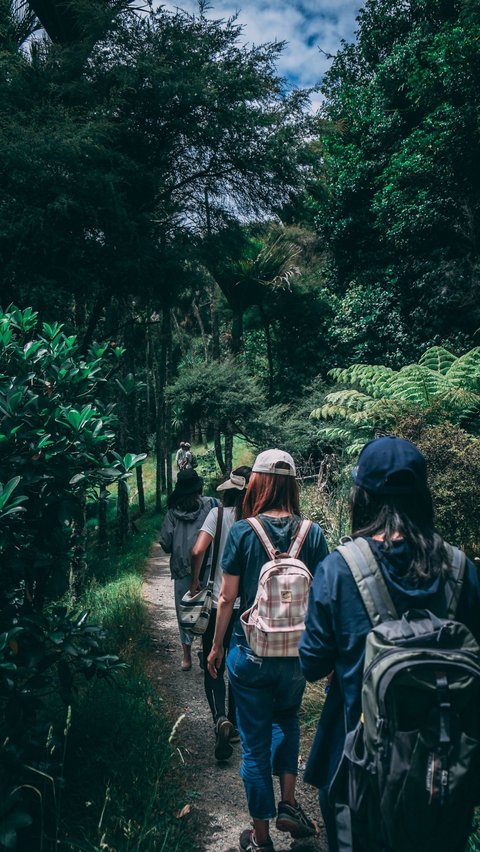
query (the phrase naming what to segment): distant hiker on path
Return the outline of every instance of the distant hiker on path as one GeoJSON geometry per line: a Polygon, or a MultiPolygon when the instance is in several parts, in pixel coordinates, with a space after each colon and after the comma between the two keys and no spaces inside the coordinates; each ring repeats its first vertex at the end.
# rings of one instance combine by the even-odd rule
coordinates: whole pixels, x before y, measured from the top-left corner
{"type": "MultiPolygon", "coordinates": [[[[295,796],[299,748],[299,724],[298,713],[305,686],[305,680],[300,670],[298,656],[259,656],[252,651],[239,617],[235,624],[227,660],[228,677],[233,690],[237,712],[237,722],[242,744],[241,776],[244,782],[249,812],[253,821],[253,829],[245,829],[240,836],[240,849],[244,852],[274,852],[269,830],[269,820],[277,817],[276,828],[298,838],[316,834],[316,827],[297,803],[295,796]],[[282,800],[276,809],[272,773],[279,776],[282,800]]],[[[282,450],[273,449],[262,453],[256,458],[244,501],[243,512],[244,518],[256,517],[275,550],[284,555],[294,541],[300,529],[307,530],[300,519],[299,498],[295,467],[292,457],[282,450]]],[[[223,576],[218,605],[216,628],[208,663],[211,676],[216,677],[224,656],[224,639],[236,598],[240,594],[240,616],[247,613],[255,601],[261,568],[269,557],[256,531],[247,520],[241,520],[232,527],[222,560],[223,576]]],[[[318,525],[307,522],[308,527],[299,558],[304,563],[301,574],[309,574],[327,554],[327,545],[322,530],[318,525]]],[[[274,615],[284,605],[287,612],[295,594],[285,588],[281,601],[271,601],[274,615]]],[[[297,654],[296,642],[291,654],[297,654]]]]}
{"type": "Polygon", "coordinates": [[[176,453],[176,465],[178,470],[184,469],[187,465],[186,453],[185,446],[185,442],[181,441],[178,449],[176,453]]]}
{"type": "MultiPolygon", "coordinates": [[[[179,470],[174,490],[168,499],[168,508],[160,534],[159,542],[165,553],[171,554],[170,563],[171,576],[174,581],[177,618],[179,620],[179,605],[184,594],[189,590],[191,582],[191,554],[198,532],[210,510],[220,502],[216,498],[202,497],[203,480],[192,468],[179,470]]],[[[185,672],[192,668],[191,647],[193,636],[191,632],[183,630],[179,625],[179,629],[183,652],[181,667],[185,672]]]]}
{"type": "MultiPolygon", "coordinates": [[[[218,600],[222,578],[221,562],[229,532],[235,522],[241,519],[243,499],[251,471],[251,467],[241,466],[234,470],[226,481],[219,485],[217,489],[222,495],[223,508],[217,564],[213,589],[213,604],[208,626],[206,631],[202,636],[203,660],[206,661],[210,652],[215,629],[218,600]]],[[[215,758],[220,761],[228,759],[232,753],[232,742],[239,742],[233,694],[231,687],[226,691],[224,674],[225,670],[225,657],[217,671],[217,677],[213,678],[205,664],[204,673],[204,681],[205,691],[215,726],[215,758]],[[228,691],[228,709],[226,709],[226,699],[228,691]]],[[[192,577],[190,592],[192,596],[200,589],[199,576],[205,553],[214,540],[218,525],[219,509],[213,508],[205,520],[192,551],[192,577]]],[[[240,600],[237,599],[232,616],[224,636],[224,649],[228,648],[240,600]]]]}
{"type": "Polygon", "coordinates": [[[464,653],[473,676],[460,669],[461,656],[457,653],[455,664],[444,663],[447,647],[454,648],[455,636],[471,631],[469,649],[480,641],[480,582],[475,566],[457,550],[448,546],[435,531],[431,496],[427,485],[426,462],[419,450],[408,441],[393,436],[378,438],[364,446],[352,474],[354,483],[350,496],[352,540],[329,554],[315,572],[304,633],[299,648],[301,668],[308,681],[316,681],[334,672],[305,772],[305,781],[319,788],[320,804],[327,830],[330,852],[347,848],[345,831],[352,831],[353,805],[342,806],[329,788],[341,760],[347,732],[358,732],[357,780],[367,744],[368,705],[362,701],[362,681],[364,699],[384,701],[382,715],[375,715],[373,738],[383,768],[371,773],[363,788],[383,784],[383,791],[376,788],[373,801],[364,793],[365,808],[354,831],[353,848],[379,852],[432,852],[464,852],[470,830],[474,796],[479,790],[479,682],[475,683],[475,651],[464,653]],[[392,666],[391,675],[380,669],[386,694],[368,687],[374,671],[374,642],[379,651],[377,666],[392,666]],[[341,820],[342,842],[338,842],[332,794],[341,820]],[[379,803],[390,808],[391,817],[382,823],[379,803]],[[366,641],[369,633],[369,667],[363,676],[366,641]],[[443,627],[439,619],[453,618],[460,625],[443,627]],[[414,658],[415,644],[423,634],[425,643],[414,658]],[[382,655],[382,638],[385,634],[386,649],[382,655]],[[472,685],[476,700],[468,699],[472,685]],[[426,669],[430,653],[432,669],[426,669]],[[466,779],[463,788],[454,785],[466,779]],[[466,715],[468,731],[463,734],[466,715]]]}

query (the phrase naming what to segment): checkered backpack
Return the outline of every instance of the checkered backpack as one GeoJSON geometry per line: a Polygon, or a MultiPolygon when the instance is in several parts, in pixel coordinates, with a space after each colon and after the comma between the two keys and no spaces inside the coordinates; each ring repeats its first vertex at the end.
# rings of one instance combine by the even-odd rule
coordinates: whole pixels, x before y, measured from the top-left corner
{"type": "Polygon", "coordinates": [[[282,554],[275,548],[259,519],[251,518],[246,520],[258,536],[269,557],[260,572],[257,593],[252,607],[241,615],[241,623],[251,650],[259,657],[298,657],[298,644],[305,627],[304,622],[312,576],[305,564],[298,558],[311,526],[311,521],[304,519],[300,522],[287,552],[282,554]]]}

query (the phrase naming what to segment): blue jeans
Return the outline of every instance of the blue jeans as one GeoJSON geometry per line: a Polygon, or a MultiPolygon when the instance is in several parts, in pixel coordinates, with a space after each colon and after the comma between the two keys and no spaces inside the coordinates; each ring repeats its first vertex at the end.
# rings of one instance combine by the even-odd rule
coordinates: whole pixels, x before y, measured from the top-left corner
{"type": "Polygon", "coordinates": [[[305,680],[300,669],[298,658],[262,658],[255,656],[248,646],[239,644],[234,633],[227,661],[229,680],[234,694],[237,716],[237,724],[242,744],[242,761],[240,774],[244,782],[250,816],[255,819],[267,820],[276,816],[276,808],[272,776],[287,773],[298,774],[299,726],[298,713],[305,687],[305,680]]]}

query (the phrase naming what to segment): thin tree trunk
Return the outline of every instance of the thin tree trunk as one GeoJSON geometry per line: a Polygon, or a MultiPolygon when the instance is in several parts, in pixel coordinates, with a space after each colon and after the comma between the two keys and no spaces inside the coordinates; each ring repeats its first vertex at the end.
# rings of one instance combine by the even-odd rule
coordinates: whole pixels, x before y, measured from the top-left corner
{"type": "Polygon", "coordinates": [[[200,422],[201,438],[201,443],[206,451],[208,448],[208,424],[207,420],[203,420],[200,422]]]}
{"type": "Polygon", "coordinates": [[[264,329],[266,341],[269,378],[269,402],[273,402],[274,386],[274,372],[273,359],[272,344],[270,330],[270,324],[263,305],[260,305],[260,313],[264,329]]]}
{"type": "Polygon", "coordinates": [[[231,350],[233,354],[239,354],[243,348],[243,310],[237,307],[233,309],[231,329],[231,350]]]}
{"type": "Polygon", "coordinates": [[[104,308],[106,306],[108,299],[106,294],[103,292],[98,294],[95,300],[91,315],[87,325],[81,346],[82,353],[86,353],[92,341],[94,333],[99,321],[104,308]]]}
{"type": "Polygon", "coordinates": [[[210,289],[210,312],[211,322],[212,344],[212,356],[214,360],[220,360],[220,338],[218,317],[216,296],[217,294],[217,283],[212,279],[210,289]]]}
{"type": "Polygon", "coordinates": [[[108,544],[107,512],[107,500],[108,492],[105,488],[102,492],[98,501],[98,544],[102,546],[108,544]]]}
{"type": "MultiPolygon", "coordinates": [[[[171,454],[172,440],[172,413],[170,401],[166,399],[164,394],[164,446],[166,466],[166,480],[167,494],[170,495],[173,489],[172,452],[171,454]]],[[[163,330],[165,357],[165,383],[169,384],[172,377],[172,334],[171,311],[169,307],[164,309],[163,314],[163,330]]]]}
{"type": "Polygon", "coordinates": [[[164,376],[163,341],[160,351],[160,362],[158,358],[158,335],[156,335],[155,343],[152,347],[152,363],[154,379],[153,387],[154,389],[155,411],[155,445],[156,467],[155,501],[156,511],[160,511],[162,505],[161,496],[164,490],[165,476],[165,460],[163,442],[163,400],[162,396],[164,387],[164,376]]]}
{"type": "Polygon", "coordinates": [[[226,467],[223,455],[221,441],[221,435],[219,425],[217,421],[214,425],[214,446],[216,458],[221,471],[224,476],[226,475],[226,467]]]}
{"type": "Polygon", "coordinates": [[[185,364],[189,364],[189,354],[184,344],[182,332],[177,318],[174,311],[172,311],[172,316],[173,322],[177,335],[177,339],[179,347],[182,353],[182,357],[185,364]]]}
{"type": "Polygon", "coordinates": [[[204,359],[207,363],[209,359],[208,352],[208,343],[204,325],[200,312],[196,299],[198,292],[195,297],[192,301],[192,305],[193,311],[199,327],[203,345],[204,351],[204,359]]]}
{"type": "Polygon", "coordinates": [[[129,500],[127,482],[121,478],[118,483],[117,510],[117,525],[116,534],[117,544],[120,546],[124,545],[129,533],[129,500]]]}
{"type": "Polygon", "coordinates": [[[229,429],[225,435],[225,469],[224,473],[227,477],[232,470],[233,464],[233,434],[229,429]]]}
{"type": "Polygon", "coordinates": [[[85,588],[87,579],[88,567],[86,559],[86,499],[83,497],[79,499],[79,517],[72,523],[72,539],[71,543],[72,553],[72,558],[70,572],[70,590],[74,600],[78,600],[85,588]]]}

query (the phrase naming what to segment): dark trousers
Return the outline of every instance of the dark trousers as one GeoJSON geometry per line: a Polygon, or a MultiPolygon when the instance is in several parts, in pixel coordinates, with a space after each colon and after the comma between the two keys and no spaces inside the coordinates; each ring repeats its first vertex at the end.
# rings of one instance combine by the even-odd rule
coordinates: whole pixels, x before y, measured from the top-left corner
{"type": "Polygon", "coordinates": [[[217,609],[212,609],[207,629],[202,636],[202,640],[204,664],[204,686],[207,699],[215,723],[220,716],[226,716],[236,728],[236,717],[233,693],[229,685],[227,686],[225,680],[225,671],[226,657],[237,613],[233,613],[225,635],[223,644],[225,653],[216,679],[212,678],[208,671],[206,662],[212,646],[215,629],[217,609]]]}

